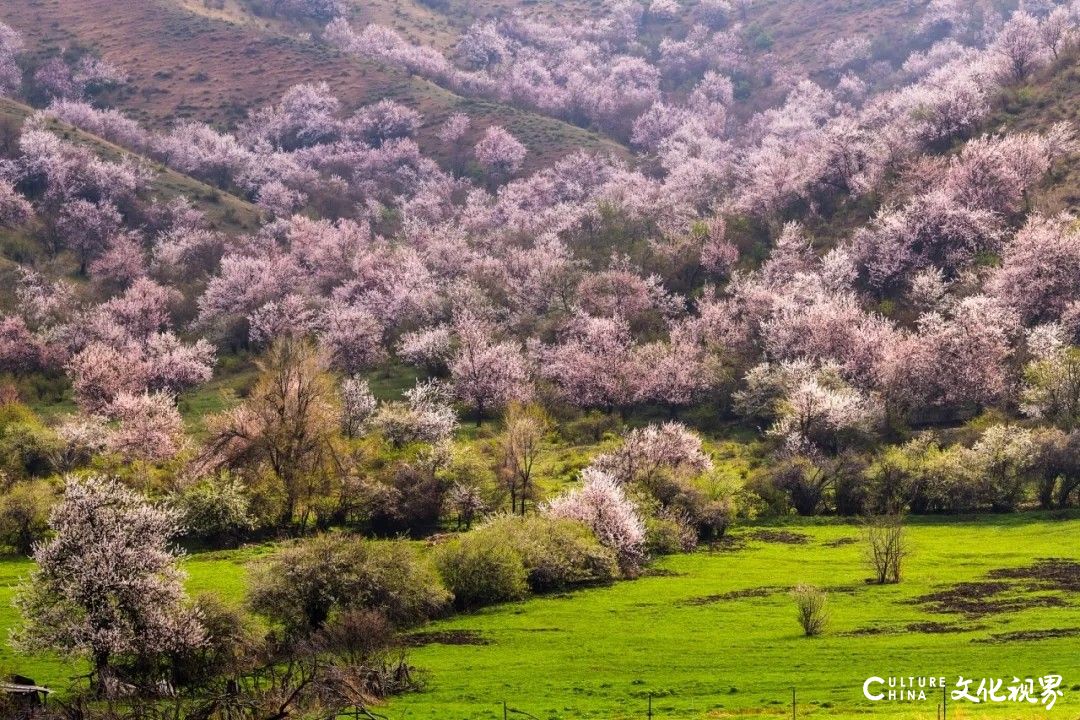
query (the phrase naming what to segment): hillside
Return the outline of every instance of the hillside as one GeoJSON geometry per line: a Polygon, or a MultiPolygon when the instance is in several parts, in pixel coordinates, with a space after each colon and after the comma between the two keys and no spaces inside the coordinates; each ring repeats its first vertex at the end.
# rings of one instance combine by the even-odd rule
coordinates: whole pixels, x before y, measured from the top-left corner
{"type": "Polygon", "coordinates": [[[0,6],[0,645],[0,719],[14,716],[11,683],[46,683],[53,698],[21,720],[502,720],[811,718],[929,720],[1000,720],[1071,719],[1080,707],[1080,547],[1080,108],[1080,3],[1069,0],[137,0],[8,0],[0,6]],[[867,692],[900,686],[902,699],[867,692]]]}
{"type": "MultiPolygon", "coordinates": [[[[987,122],[987,130],[999,132],[1018,131],[1044,131],[1056,122],[1069,122],[1075,127],[1080,127],[1080,58],[1074,54],[1062,58],[1048,73],[1004,98],[1003,107],[987,122]]],[[[1065,163],[1043,184],[1037,195],[1036,206],[1049,212],[1069,211],[1075,213],[1080,212],[1080,168],[1077,163],[1065,163]]]]}
{"type": "MultiPolygon", "coordinates": [[[[258,224],[259,210],[250,203],[195,179],[177,172],[147,158],[140,159],[153,167],[151,193],[153,197],[165,202],[181,197],[191,200],[196,207],[205,212],[213,227],[231,234],[252,231],[258,224]]],[[[63,138],[87,147],[104,159],[115,161],[123,157],[139,158],[137,154],[84,131],[54,120],[49,120],[49,127],[55,128],[63,138]]],[[[34,108],[7,98],[0,98],[0,119],[11,129],[17,133],[24,120],[34,112],[34,108]]]]}
{"type": "Polygon", "coordinates": [[[65,47],[88,48],[131,74],[130,84],[111,101],[134,118],[158,128],[186,118],[228,127],[245,117],[249,109],[276,101],[290,85],[324,79],[349,108],[389,97],[421,112],[424,119],[420,145],[435,155],[445,152],[431,134],[453,112],[465,111],[475,118],[474,134],[495,121],[506,125],[530,147],[529,167],[540,167],[575,149],[603,149],[619,153],[620,147],[598,136],[559,121],[493,103],[463,99],[432,84],[385,67],[345,57],[315,41],[251,23],[227,14],[199,14],[177,0],[136,2],[43,0],[39,3],[12,3],[0,8],[0,19],[25,34],[39,58],[65,47]]]}

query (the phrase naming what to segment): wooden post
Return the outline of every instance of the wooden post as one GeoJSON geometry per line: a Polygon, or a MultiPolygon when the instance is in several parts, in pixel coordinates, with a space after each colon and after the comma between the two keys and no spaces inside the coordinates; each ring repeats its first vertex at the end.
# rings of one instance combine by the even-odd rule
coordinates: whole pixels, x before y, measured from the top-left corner
{"type": "Polygon", "coordinates": [[[793,685],[792,690],[792,720],[796,720],[796,689],[793,685]]]}
{"type": "Polygon", "coordinates": [[[507,720],[508,716],[507,711],[507,706],[505,700],[503,702],[503,720],[507,720]]]}
{"type": "Polygon", "coordinates": [[[649,720],[652,720],[653,716],[652,703],[652,698],[653,696],[651,691],[648,696],[648,707],[647,716],[649,720]]]}

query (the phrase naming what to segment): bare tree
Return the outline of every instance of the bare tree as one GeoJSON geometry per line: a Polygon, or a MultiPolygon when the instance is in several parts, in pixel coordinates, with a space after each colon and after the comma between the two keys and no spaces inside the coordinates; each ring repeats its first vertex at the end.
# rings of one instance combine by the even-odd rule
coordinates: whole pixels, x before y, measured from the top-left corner
{"type": "Polygon", "coordinates": [[[526,503],[531,491],[536,461],[542,452],[550,421],[543,409],[535,405],[512,404],[507,410],[504,419],[505,428],[501,440],[504,457],[503,464],[503,478],[511,496],[511,511],[525,513],[526,503]]]}
{"type": "Polygon", "coordinates": [[[797,617],[806,637],[813,637],[822,634],[828,622],[827,601],[827,593],[815,586],[806,584],[799,584],[791,591],[791,595],[796,605],[797,611],[797,617]]]}
{"type": "Polygon", "coordinates": [[[326,370],[326,358],[302,341],[288,339],[277,342],[259,365],[260,375],[246,402],[212,419],[203,463],[236,467],[266,466],[280,482],[285,500],[281,515],[283,526],[293,522],[300,510],[299,527],[304,528],[311,512],[309,500],[325,486],[339,465],[336,444],[340,435],[340,409],[332,379],[326,370]]]}
{"type": "Polygon", "coordinates": [[[864,532],[866,539],[868,560],[873,570],[875,582],[879,584],[899,583],[902,575],[902,565],[908,551],[903,529],[903,523],[901,514],[891,514],[871,518],[866,522],[864,532]]]}

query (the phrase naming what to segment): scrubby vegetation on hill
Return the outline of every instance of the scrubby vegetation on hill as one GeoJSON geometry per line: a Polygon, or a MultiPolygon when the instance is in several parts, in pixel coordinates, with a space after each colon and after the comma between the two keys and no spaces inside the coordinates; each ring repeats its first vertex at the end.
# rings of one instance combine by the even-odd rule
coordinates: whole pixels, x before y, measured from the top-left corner
{"type": "MultiPolygon", "coordinates": [[[[882,584],[902,581],[903,515],[1064,511],[1080,502],[1080,230],[1076,218],[1074,97],[1080,39],[1076,4],[933,0],[928,3],[635,2],[490,5],[241,0],[93,2],[11,3],[0,10],[0,417],[0,543],[36,562],[16,600],[22,619],[12,638],[25,657],[53,651],[84,664],[89,674],[65,693],[82,718],[153,717],[164,710],[206,718],[327,717],[421,687],[401,640],[432,619],[504,602],[642,577],[656,557],[727,544],[739,523],[797,515],[871,516],[871,551],[896,543],[874,572],[882,584]],[[230,602],[186,595],[181,547],[200,552],[249,544],[266,549],[230,602]]],[[[819,588],[797,592],[806,607],[826,602],[819,588]]]]}

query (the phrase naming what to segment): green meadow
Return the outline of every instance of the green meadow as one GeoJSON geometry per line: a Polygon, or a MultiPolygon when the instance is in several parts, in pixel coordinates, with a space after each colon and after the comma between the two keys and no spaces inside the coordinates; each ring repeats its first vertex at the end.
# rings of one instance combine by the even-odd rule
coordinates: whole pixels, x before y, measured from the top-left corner
{"type": "Polygon", "coordinates": [[[414,651],[412,660],[429,673],[425,691],[393,701],[388,716],[457,719],[502,717],[501,701],[540,718],[644,718],[650,692],[656,718],[790,717],[791,687],[796,686],[798,716],[935,718],[938,696],[921,703],[871,703],[862,698],[861,686],[868,676],[932,675],[1005,678],[1061,674],[1066,692],[1051,712],[1010,705],[951,708],[950,717],[1078,717],[1080,703],[1080,518],[1052,520],[1040,514],[971,519],[913,519],[908,530],[912,550],[901,585],[869,586],[858,527],[844,524],[799,524],[742,529],[726,549],[668,557],[656,562],[648,576],[607,587],[498,607],[438,624],[444,638],[485,644],[427,644],[414,651]],[[829,589],[830,625],[825,637],[803,638],[786,588],[804,581],[829,589]],[[918,601],[925,595],[951,590],[959,583],[978,583],[959,592],[965,613],[918,601]],[[1044,558],[1057,558],[1055,580],[1049,582],[1026,570],[1044,558]],[[1025,568],[1009,579],[986,577],[1009,568],[1025,568]]]}
{"type": "MultiPolygon", "coordinates": [[[[951,688],[957,677],[994,678],[1064,676],[1064,695],[1050,712],[1041,706],[949,704],[949,718],[1080,718],[1080,515],[1028,514],[971,518],[911,518],[907,529],[911,552],[901,585],[869,585],[858,525],[825,520],[741,527],[719,547],[658,559],[636,580],[493,607],[434,623],[413,633],[410,659],[423,673],[424,690],[398,698],[376,710],[388,717],[451,720],[502,717],[502,704],[537,718],[645,718],[650,694],[655,718],[791,717],[791,688],[795,685],[798,717],[936,718],[939,692],[922,701],[869,703],[861,694],[867,676],[946,676],[951,688]],[[803,638],[787,590],[797,583],[813,583],[828,590],[830,623],[824,637],[803,638]]],[[[246,565],[274,551],[271,545],[192,555],[185,562],[192,594],[210,591],[242,603],[246,565]]],[[[5,646],[0,663],[39,682],[61,686],[82,669],[57,658],[16,656],[5,646]]],[[[0,625],[10,629],[18,617],[8,601],[19,578],[32,569],[29,560],[0,562],[0,625]]]]}

